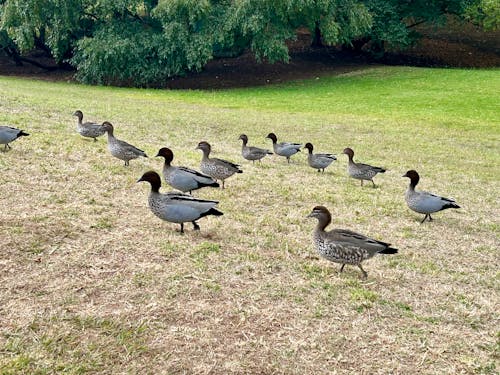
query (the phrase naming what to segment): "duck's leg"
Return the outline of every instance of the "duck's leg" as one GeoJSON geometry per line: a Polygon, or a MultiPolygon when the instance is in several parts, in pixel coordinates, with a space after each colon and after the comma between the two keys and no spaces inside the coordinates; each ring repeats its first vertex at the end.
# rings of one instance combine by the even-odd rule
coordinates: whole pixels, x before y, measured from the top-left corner
{"type": "Polygon", "coordinates": [[[290,162],[290,158],[288,156],[287,159],[288,165],[290,162]]]}
{"type": "Polygon", "coordinates": [[[373,186],[371,187],[375,188],[376,186],[374,183],[373,179],[370,179],[370,181],[371,181],[373,186]]]}
{"type": "Polygon", "coordinates": [[[339,273],[342,273],[344,268],[345,264],[342,264],[341,268],[340,269],[339,273]]]}
{"type": "Polygon", "coordinates": [[[184,234],[184,223],[180,223],[181,230],[180,231],[181,234],[184,234]]]}
{"type": "Polygon", "coordinates": [[[433,217],[432,219],[431,214],[429,214],[428,217],[429,217],[429,221],[433,221],[433,217]]]}
{"type": "Polygon", "coordinates": [[[98,139],[94,137],[93,139],[95,143],[97,140],[98,139]]]}
{"type": "Polygon", "coordinates": [[[362,268],[361,264],[358,264],[358,266],[362,272],[363,274],[363,278],[365,278],[366,280],[367,276],[367,272],[362,268]]]}
{"type": "Polygon", "coordinates": [[[361,181],[361,186],[363,186],[363,179],[359,180],[361,181]]]}
{"type": "Polygon", "coordinates": [[[7,142],[4,147],[5,152],[7,149],[11,149],[11,147],[7,142]]]}
{"type": "Polygon", "coordinates": [[[424,223],[424,222],[427,218],[429,215],[427,214],[426,213],[423,219],[420,223],[424,223]]]}
{"type": "Polygon", "coordinates": [[[125,160],[125,164],[123,165],[128,166],[129,166],[129,161],[127,160],[125,160]]]}
{"type": "Polygon", "coordinates": [[[223,178],[222,183],[222,189],[225,189],[225,183],[224,185],[225,181],[223,178]]]}
{"type": "Polygon", "coordinates": [[[197,221],[192,221],[194,231],[195,230],[200,230],[200,226],[195,222],[197,221]]]}

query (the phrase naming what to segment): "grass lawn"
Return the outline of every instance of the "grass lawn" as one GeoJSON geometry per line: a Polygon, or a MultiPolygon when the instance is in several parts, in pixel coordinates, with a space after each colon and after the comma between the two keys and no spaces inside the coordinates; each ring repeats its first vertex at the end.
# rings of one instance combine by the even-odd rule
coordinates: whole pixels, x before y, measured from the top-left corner
{"type": "Polygon", "coordinates": [[[0,374],[106,373],[175,374],[281,373],[286,374],[360,373],[369,374],[418,374],[498,373],[500,366],[500,319],[499,195],[500,135],[499,70],[454,70],[389,67],[372,67],[352,73],[267,87],[219,91],[172,91],[111,88],[0,77],[0,124],[20,127],[32,135],[11,143],[12,150],[0,153],[0,374]],[[173,164],[199,168],[201,152],[193,150],[201,139],[211,142],[214,156],[240,163],[245,173],[226,179],[226,188],[195,191],[195,196],[219,200],[224,216],[200,219],[201,232],[195,232],[186,224],[186,235],[179,235],[179,225],[160,221],[147,208],[148,183],[134,183],[147,170],[161,171],[162,160],[153,157],[161,146],[169,146],[175,155],[173,164]],[[369,278],[363,280],[357,268],[347,266],[341,275],[338,266],[316,256],[311,237],[316,221],[305,217],[318,204],[327,206],[333,214],[332,227],[347,228],[393,244],[400,254],[377,257],[363,264],[369,278]],[[337,153],[338,159],[323,175],[307,166],[305,151],[293,157],[290,165],[275,155],[255,165],[241,158],[239,135],[246,132],[250,145],[272,148],[265,136],[273,130],[282,141],[313,142],[316,151],[337,153]],[[85,120],[113,122],[116,136],[145,150],[150,158],[130,161],[130,168],[108,154],[105,137],[93,142],[76,134],[75,109],[83,110],[85,120]],[[435,222],[419,224],[423,216],[407,209],[403,196],[409,180],[401,177],[410,168],[421,173],[419,188],[456,199],[463,208],[434,214],[435,222]],[[346,176],[347,157],[339,153],[347,146],[354,148],[355,160],[388,168],[386,174],[375,176],[376,189],[346,176]]]}

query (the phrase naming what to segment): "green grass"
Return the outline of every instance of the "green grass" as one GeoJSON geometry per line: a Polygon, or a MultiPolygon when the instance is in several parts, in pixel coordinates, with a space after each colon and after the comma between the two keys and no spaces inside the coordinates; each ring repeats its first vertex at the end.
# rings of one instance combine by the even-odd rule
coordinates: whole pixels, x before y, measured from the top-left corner
{"type": "Polygon", "coordinates": [[[10,152],[0,152],[0,227],[2,291],[0,295],[0,374],[105,373],[430,373],[497,373],[499,368],[498,316],[500,211],[498,207],[500,150],[500,70],[427,69],[392,67],[369,67],[350,73],[257,88],[211,91],[181,91],[111,88],[0,77],[0,124],[17,126],[32,134],[13,143],[10,152]],[[187,224],[185,236],[178,234],[179,225],[162,222],[147,209],[148,185],[134,183],[147,169],[161,170],[161,160],[153,157],[160,147],[168,146],[175,152],[174,164],[198,168],[201,154],[193,149],[201,139],[211,142],[215,156],[241,163],[244,173],[226,180],[226,188],[197,191],[195,196],[219,200],[224,216],[200,219],[200,233],[187,224]],[[363,264],[369,279],[362,280],[358,268],[346,266],[344,271],[315,255],[311,237],[315,222],[305,216],[318,204],[326,205],[334,214],[332,227],[348,228],[394,244],[400,254],[375,258],[363,264]],[[273,130],[281,141],[312,142],[318,152],[338,153],[338,161],[320,175],[307,166],[305,152],[293,157],[290,165],[274,155],[255,165],[241,159],[239,134],[247,133],[251,145],[272,147],[265,136],[273,130]],[[104,138],[92,143],[75,133],[76,119],[70,115],[77,109],[83,110],[85,120],[113,122],[116,136],[144,149],[151,158],[131,161],[128,168],[108,154],[104,138]],[[421,173],[421,188],[455,198],[462,208],[436,214],[434,223],[418,224],[422,217],[406,208],[403,197],[408,181],[400,176],[412,168],[421,173]],[[385,174],[376,176],[376,190],[346,177],[346,157],[339,153],[347,146],[354,148],[358,160],[389,168],[385,174]]]}

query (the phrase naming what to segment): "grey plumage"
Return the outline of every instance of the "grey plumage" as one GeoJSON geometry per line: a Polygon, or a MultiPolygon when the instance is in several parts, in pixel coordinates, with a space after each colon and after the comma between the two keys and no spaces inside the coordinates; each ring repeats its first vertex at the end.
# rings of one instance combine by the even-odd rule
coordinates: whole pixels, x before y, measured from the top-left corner
{"type": "Polygon", "coordinates": [[[341,272],[346,264],[355,265],[362,271],[364,278],[368,277],[366,271],[362,268],[361,263],[377,254],[394,254],[398,252],[397,248],[392,248],[389,243],[379,241],[349,230],[339,229],[334,229],[330,231],[325,231],[325,229],[331,222],[331,215],[327,208],[323,206],[316,206],[308,216],[316,218],[318,222],[313,235],[314,242],[316,249],[321,256],[330,261],[342,264],[340,271],[341,272]]]}
{"type": "Polygon", "coordinates": [[[153,214],[163,220],[174,223],[180,224],[181,228],[180,232],[184,234],[184,222],[192,222],[195,231],[201,229],[195,221],[201,218],[209,215],[220,216],[224,214],[215,208],[219,201],[198,199],[186,194],[177,192],[160,193],[161,181],[160,177],[155,171],[150,171],[143,174],[143,175],[137,182],[145,181],[151,184],[151,189],[148,198],[148,205],[153,214]]]}
{"type": "Polygon", "coordinates": [[[304,147],[304,148],[308,149],[308,162],[309,166],[315,169],[319,172],[323,172],[324,174],[324,169],[328,167],[333,161],[337,160],[336,156],[332,154],[326,153],[313,153],[314,148],[312,144],[308,142],[304,147]]]}
{"type": "Polygon", "coordinates": [[[4,144],[4,150],[11,149],[11,147],[9,143],[14,141],[18,138],[22,136],[28,136],[29,134],[25,132],[24,131],[13,127],[5,126],[0,126],[0,144],[4,144]]]}
{"type": "Polygon", "coordinates": [[[363,186],[363,180],[370,180],[375,188],[374,180],[373,182],[373,177],[379,173],[383,173],[386,172],[386,169],[379,167],[372,166],[367,164],[359,163],[354,162],[353,158],[354,156],[354,151],[350,148],[344,148],[343,153],[347,155],[349,159],[348,162],[348,173],[350,177],[361,180],[361,186],[363,186]]]}
{"type": "Polygon", "coordinates": [[[243,134],[239,135],[239,140],[242,140],[242,156],[247,160],[251,160],[253,163],[255,160],[259,160],[259,161],[267,155],[272,155],[273,153],[269,150],[252,146],[247,146],[248,140],[248,139],[247,135],[243,134]]]}
{"type": "Polygon", "coordinates": [[[130,160],[135,159],[141,156],[148,157],[145,152],[130,144],[124,141],[117,139],[114,135],[114,128],[112,124],[106,121],[102,125],[108,134],[108,150],[110,151],[111,155],[125,162],[125,166],[128,166],[130,160]]]}
{"type": "Polygon", "coordinates": [[[410,178],[410,183],[405,195],[405,199],[407,204],[410,209],[418,213],[426,214],[421,222],[422,224],[428,217],[429,221],[433,220],[431,216],[432,213],[451,208],[460,208],[460,206],[452,199],[440,196],[424,191],[420,191],[416,190],[416,186],[418,183],[420,178],[418,173],[414,170],[409,170],[401,177],[406,177],[410,178]]]}
{"type": "Polygon", "coordinates": [[[290,163],[290,157],[300,151],[302,144],[296,143],[283,142],[277,143],[277,137],[274,133],[270,133],[265,137],[272,140],[273,144],[273,150],[277,155],[284,156],[287,160],[288,163],[290,163]]]}
{"type": "Polygon", "coordinates": [[[78,110],[72,114],[78,118],[77,127],[77,132],[82,136],[90,138],[93,138],[94,141],[97,141],[96,137],[102,136],[106,131],[102,125],[97,123],[92,122],[88,122],[82,123],[83,115],[82,111],[78,110]]]}
{"type": "Polygon", "coordinates": [[[189,191],[190,193],[195,190],[205,187],[219,187],[219,184],[211,177],[192,169],[180,166],[172,166],[171,163],[174,157],[173,152],[168,148],[164,147],[159,150],[157,156],[162,156],[165,160],[163,171],[163,176],[165,180],[170,186],[183,192],[189,191]]]}
{"type": "Polygon", "coordinates": [[[205,174],[208,175],[216,180],[222,180],[222,189],[226,188],[225,187],[225,179],[230,177],[236,173],[244,173],[239,167],[239,165],[225,160],[217,158],[210,158],[211,146],[208,142],[202,141],[197,145],[196,149],[202,150],[203,154],[200,166],[201,171],[205,174]]]}

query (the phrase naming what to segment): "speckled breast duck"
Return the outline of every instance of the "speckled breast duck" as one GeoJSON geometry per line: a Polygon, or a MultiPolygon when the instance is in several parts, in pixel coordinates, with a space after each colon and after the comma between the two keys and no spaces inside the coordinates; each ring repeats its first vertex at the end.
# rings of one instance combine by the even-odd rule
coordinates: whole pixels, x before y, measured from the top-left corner
{"type": "Polygon", "coordinates": [[[196,148],[203,152],[200,168],[203,173],[210,176],[216,180],[222,180],[222,189],[226,188],[225,187],[225,180],[233,175],[237,173],[243,173],[239,165],[222,159],[216,158],[210,158],[211,149],[211,145],[205,141],[200,141],[196,148]]]}
{"type": "Polygon", "coordinates": [[[314,243],[317,251],[323,258],[333,262],[342,264],[340,271],[341,273],[346,264],[355,265],[361,270],[364,278],[368,277],[366,271],[362,268],[361,263],[365,260],[369,259],[378,254],[394,254],[398,252],[398,249],[391,247],[391,244],[373,239],[358,233],[349,230],[341,229],[334,229],[326,232],[325,229],[331,222],[331,215],[328,209],[323,206],[316,206],[308,216],[318,219],[318,223],[313,234],[314,243]]]}

